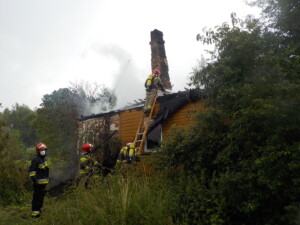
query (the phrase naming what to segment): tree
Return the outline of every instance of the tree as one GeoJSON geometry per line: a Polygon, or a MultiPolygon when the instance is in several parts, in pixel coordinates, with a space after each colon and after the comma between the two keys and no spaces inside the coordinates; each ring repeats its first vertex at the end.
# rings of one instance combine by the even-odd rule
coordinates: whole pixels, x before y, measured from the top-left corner
{"type": "Polygon", "coordinates": [[[25,147],[30,147],[35,146],[36,142],[37,144],[38,138],[36,133],[36,129],[34,126],[35,119],[36,117],[36,113],[27,106],[25,105],[20,105],[17,103],[12,107],[12,111],[6,108],[0,115],[3,119],[5,122],[6,126],[12,128],[10,129],[18,130],[20,134],[20,138],[23,143],[25,147]]]}
{"type": "Polygon", "coordinates": [[[107,101],[110,108],[115,104],[116,100],[115,96],[105,87],[99,88],[100,86],[95,84],[94,88],[90,86],[88,82],[83,82],[80,84],[73,84],[72,87],[60,89],[49,94],[43,96],[41,107],[37,111],[37,127],[42,141],[51,147],[52,154],[59,158],[70,159],[77,154],[77,119],[79,119],[80,115],[91,114],[93,109],[101,113],[101,108],[107,101]],[[112,99],[105,98],[110,95],[112,99]]]}
{"type": "Polygon", "coordinates": [[[77,96],[77,104],[79,107],[79,114],[85,115],[89,115],[93,113],[98,113],[104,111],[110,110],[116,106],[116,103],[117,99],[114,93],[108,89],[108,88],[103,85],[100,85],[96,83],[91,84],[88,82],[83,81],[81,82],[77,82],[71,83],[71,87],[70,85],[69,90],[77,96]]]}
{"type": "Polygon", "coordinates": [[[22,141],[21,143],[18,130],[13,130],[8,127],[5,127],[5,121],[0,116],[0,184],[0,205],[5,206],[14,203],[20,203],[22,198],[27,191],[28,178],[26,165],[24,162],[20,163],[20,160],[24,154],[22,141]]]}
{"type": "Polygon", "coordinates": [[[188,218],[187,224],[195,224],[197,220],[204,224],[297,224],[297,215],[299,211],[299,196],[298,191],[300,187],[299,177],[300,167],[299,163],[300,157],[300,119],[298,115],[300,108],[300,81],[299,58],[294,47],[282,48],[282,36],[261,24],[256,19],[249,17],[244,21],[238,19],[232,14],[232,26],[225,24],[198,36],[198,40],[215,44],[215,50],[211,52],[211,59],[191,77],[193,85],[207,93],[206,110],[199,112],[196,118],[196,124],[187,132],[174,132],[168,142],[163,144],[163,166],[170,166],[183,169],[184,176],[181,188],[185,194],[178,197],[185,215],[178,213],[181,218],[188,218]],[[200,187],[197,191],[185,183],[200,187]],[[191,210],[190,205],[198,206],[191,210]]]}
{"type": "Polygon", "coordinates": [[[261,7],[263,13],[263,17],[266,21],[266,25],[270,30],[273,29],[282,40],[282,44],[286,46],[293,44],[296,49],[297,54],[300,55],[300,47],[299,43],[300,35],[300,23],[299,19],[300,11],[300,4],[298,0],[255,0],[248,3],[251,5],[255,5],[261,7]]]}
{"type": "Polygon", "coordinates": [[[57,157],[67,159],[72,154],[76,151],[76,119],[78,118],[77,107],[74,94],[67,88],[63,88],[43,96],[42,101],[41,108],[37,109],[37,121],[36,125],[42,142],[46,143],[51,150],[51,154],[57,157]]]}

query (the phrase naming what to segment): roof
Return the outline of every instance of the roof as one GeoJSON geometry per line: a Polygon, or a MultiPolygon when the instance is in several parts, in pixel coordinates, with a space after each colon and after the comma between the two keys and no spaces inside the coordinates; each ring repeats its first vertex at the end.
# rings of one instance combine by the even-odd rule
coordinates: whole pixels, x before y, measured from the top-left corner
{"type": "Polygon", "coordinates": [[[157,100],[160,104],[160,108],[158,113],[155,118],[153,123],[150,126],[148,130],[148,134],[150,132],[156,127],[160,124],[164,122],[164,121],[175,113],[181,108],[185,105],[190,102],[194,102],[202,98],[198,90],[192,89],[181,92],[179,92],[163,96],[158,97],[157,100]]]}
{"type": "MultiPolygon", "coordinates": [[[[198,90],[194,89],[188,89],[190,90],[181,91],[161,96],[160,95],[157,99],[160,105],[160,108],[158,113],[156,116],[154,121],[149,128],[149,132],[155,128],[156,126],[160,124],[165,120],[172,115],[182,107],[188,103],[193,102],[202,98],[203,97],[202,93],[201,95],[198,90]]],[[[82,116],[77,120],[82,121],[84,121],[90,119],[102,117],[112,116],[126,110],[136,109],[138,110],[143,108],[144,102],[145,101],[141,100],[140,101],[122,108],[108,112],[90,115],[91,116],[82,116]]]]}
{"type": "Polygon", "coordinates": [[[110,111],[108,112],[96,114],[94,114],[87,116],[82,116],[77,120],[81,121],[84,121],[90,119],[97,118],[101,117],[112,116],[119,113],[120,112],[127,110],[135,109],[139,109],[143,108],[144,102],[145,101],[141,101],[139,102],[134,103],[136,104],[131,104],[123,107],[119,109],[110,111]]]}

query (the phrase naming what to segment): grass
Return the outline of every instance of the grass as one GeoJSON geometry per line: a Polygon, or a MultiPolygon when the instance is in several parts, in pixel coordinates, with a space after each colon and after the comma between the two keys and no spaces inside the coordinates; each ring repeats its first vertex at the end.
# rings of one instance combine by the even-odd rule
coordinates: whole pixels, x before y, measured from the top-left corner
{"type": "Polygon", "coordinates": [[[25,205],[5,207],[0,208],[0,216],[1,220],[0,224],[11,225],[15,224],[64,225],[95,225],[99,224],[104,225],[129,225],[140,224],[150,225],[154,224],[159,225],[170,225],[175,224],[172,220],[170,207],[169,206],[172,202],[172,196],[163,176],[158,176],[142,175],[135,171],[129,170],[125,173],[116,173],[105,178],[99,177],[94,177],[91,181],[88,189],[84,189],[82,185],[76,186],[72,186],[62,195],[55,197],[46,196],[44,206],[44,213],[40,219],[30,219],[30,200],[25,205]]]}

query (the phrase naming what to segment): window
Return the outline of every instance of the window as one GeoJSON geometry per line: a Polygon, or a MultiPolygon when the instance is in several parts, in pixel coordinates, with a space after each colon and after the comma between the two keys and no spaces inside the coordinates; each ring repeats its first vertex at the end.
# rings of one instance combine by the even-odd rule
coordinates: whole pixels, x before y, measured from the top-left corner
{"type": "Polygon", "coordinates": [[[147,149],[146,147],[145,152],[152,152],[150,151],[160,146],[160,144],[162,137],[162,127],[163,126],[159,125],[151,131],[147,136],[147,140],[145,146],[147,146],[147,149]]]}

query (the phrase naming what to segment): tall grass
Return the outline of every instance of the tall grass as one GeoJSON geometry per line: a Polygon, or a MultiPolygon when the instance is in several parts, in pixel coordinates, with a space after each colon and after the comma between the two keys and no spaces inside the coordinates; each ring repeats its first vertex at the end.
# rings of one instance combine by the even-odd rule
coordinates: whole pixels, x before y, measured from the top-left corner
{"type": "Polygon", "coordinates": [[[46,198],[44,209],[46,213],[39,220],[39,224],[80,225],[90,224],[115,225],[145,224],[146,225],[174,224],[172,220],[170,206],[172,203],[172,195],[167,185],[162,176],[148,177],[138,174],[132,170],[124,174],[114,174],[104,178],[95,178],[91,180],[88,189],[73,186],[62,196],[55,198],[46,198]]]}

